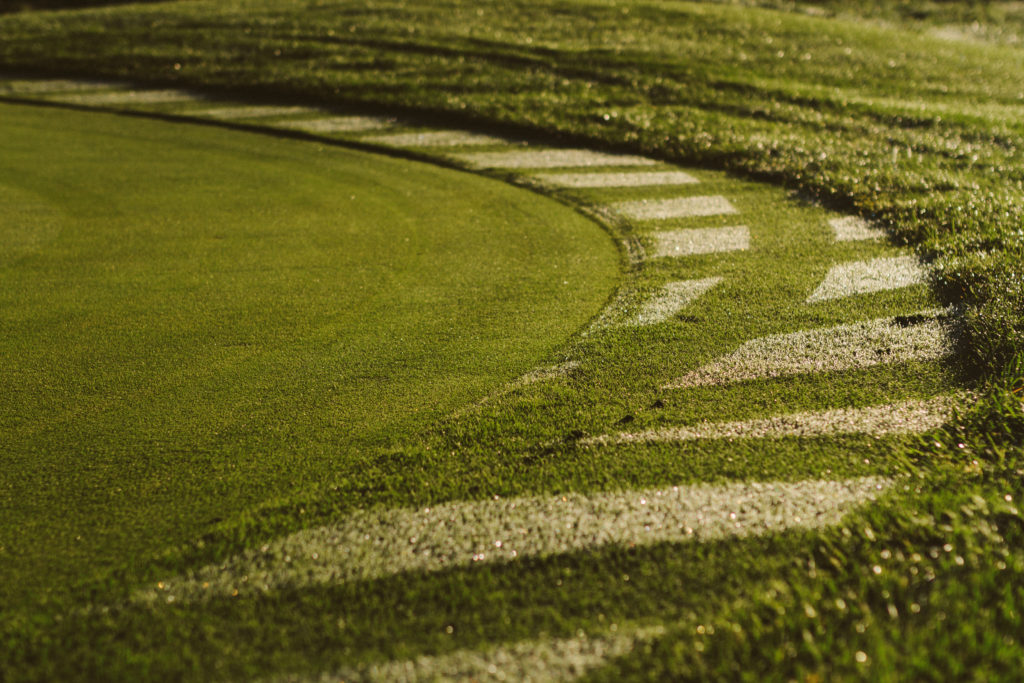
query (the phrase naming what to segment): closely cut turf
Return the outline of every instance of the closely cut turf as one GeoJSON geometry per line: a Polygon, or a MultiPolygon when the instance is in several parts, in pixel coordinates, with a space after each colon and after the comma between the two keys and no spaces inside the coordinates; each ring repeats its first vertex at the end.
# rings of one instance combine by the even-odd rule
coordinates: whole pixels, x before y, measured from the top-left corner
{"type": "Polygon", "coordinates": [[[350,477],[378,449],[528,369],[601,308],[617,276],[618,254],[600,227],[554,201],[467,174],[331,147],[209,128],[4,104],[0,109],[3,162],[0,166],[0,369],[3,466],[0,470],[0,605],[19,602],[116,563],[185,541],[212,522],[260,501],[350,477]]]}

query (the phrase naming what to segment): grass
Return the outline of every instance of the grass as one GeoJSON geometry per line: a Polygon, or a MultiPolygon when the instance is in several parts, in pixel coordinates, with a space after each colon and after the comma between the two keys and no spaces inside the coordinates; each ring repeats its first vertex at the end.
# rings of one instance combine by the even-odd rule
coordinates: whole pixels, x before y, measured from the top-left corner
{"type": "Polygon", "coordinates": [[[2,382],[9,388],[0,415],[5,444],[2,602],[15,603],[132,556],[151,554],[261,500],[337,480],[379,448],[527,370],[601,306],[614,281],[618,255],[602,230],[560,205],[492,181],[355,152],[220,130],[4,104],[5,165],[0,178],[10,240],[4,240],[2,382]]]}
{"type": "MultiPolygon", "coordinates": [[[[4,670],[11,679],[238,679],[290,673],[313,676],[336,668],[611,628],[669,623],[669,634],[591,674],[595,679],[751,679],[1014,680],[1022,651],[1021,459],[1024,422],[1021,400],[1022,263],[1021,52],[1011,45],[1014,9],[1007,3],[815,3],[827,16],[807,15],[809,4],[641,2],[374,2],[364,3],[257,1],[172,3],[67,13],[20,14],[0,19],[0,64],[27,72],[96,75],[393,114],[417,114],[424,125],[441,122],[648,155],[693,167],[702,184],[680,188],[542,189],[562,201],[601,207],[633,199],[723,194],[751,228],[751,250],[645,262],[626,271],[612,320],[625,319],[669,281],[722,276],[724,281],[666,323],[649,327],[590,327],[548,358],[581,363],[566,378],[519,387],[446,416],[443,406],[368,453],[333,460],[330,479],[280,492],[273,472],[297,436],[285,431],[266,451],[263,491],[218,524],[194,519],[173,539],[154,539],[138,560],[110,560],[66,591],[34,590],[0,622],[4,670]],[[832,529],[707,543],[611,548],[488,566],[288,590],[207,605],[140,605],[127,599],[134,589],[229,557],[279,535],[336,519],[358,508],[383,509],[506,496],[644,488],[682,483],[853,477],[897,476],[896,491],[832,529]],[[961,306],[958,365],[932,361],[676,390],[661,387],[752,338],[916,311],[937,301],[961,306]],[[586,436],[926,397],[980,380],[984,396],[946,428],[923,437],[758,440],[586,448],[576,442],[586,436]],[[935,285],[806,304],[832,264],[907,253],[914,249],[933,262],[935,285]],[[873,242],[832,243],[825,223],[837,208],[881,221],[900,248],[873,242]],[[951,41],[934,30],[977,19],[973,42],[951,41]]],[[[658,229],[733,225],[736,216],[628,223],[605,217],[615,236],[650,247],[658,229]]],[[[228,442],[225,463],[255,451],[245,438],[228,442]]],[[[28,520],[54,512],[11,505],[28,520]]],[[[519,184],[536,185],[528,176],[497,172],[519,184]]],[[[88,566],[65,551],[68,568],[88,566]]]]}
{"type": "MultiPolygon", "coordinates": [[[[23,14],[5,19],[2,61],[13,68],[85,73],[245,90],[262,94],[435,112],[450,119],[520,126],[653,153],[664,158],[724,168],[799,188],[833,205],[882,218],[897,236],[943,258],[942,271],[958,279],[958,297],[978,311],[965,330],[974,362],[992,374],[1018,352],[1019,329],[1001,312],[1020,312],[1024,296],[1013,279],[993,311],[984,287],[956,273],[981,250],[1009,268],[1020,261],[1020,165],[1021,51],[996,44],[952,42],[917,31],[728,5],[675,3],[533,2],[497,7],[479,2],[374,2],[360,8],[317,2],[296,13],[292,2],[246,1],[243,14],[230,3],[180,3],[69,14],[23,14]]],[[[905,17],[906,4],[890,11],[905,17]]],[[[881,3],[861,6],[871,14],[881,3]]],[[[934,22],[946,16],[933,7],[934,22]]]]}

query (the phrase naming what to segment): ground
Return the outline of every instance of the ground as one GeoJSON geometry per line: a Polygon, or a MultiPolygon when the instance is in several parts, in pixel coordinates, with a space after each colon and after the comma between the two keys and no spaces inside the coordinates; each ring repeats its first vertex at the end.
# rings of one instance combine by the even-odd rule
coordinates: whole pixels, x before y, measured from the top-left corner
{"type": "Polygon", "coordinates": [[[284,2],[196,3],[15,15],[2,22],[5,108],[16,152],[0,196],[23,221],[8,222],[12,380],[20,390],[3,404],[11,434],[3,543],[6,552],[5,673],[9,678],[344,680],[454,677],[1012,679],[1020,652],[1020,369],[1017,359],[1020,55],[1005,31],[976,44],[948,41],[953,8],[909,20],[898,5],[862,5],[842,16],[706,4],[522,3],[495,14],[487,3],[384,3],[363,10],[325,2],[301,12],[284,2]],[[190,191],[182,198],[155,187],[131,213],[109,207],[143,176],[120,155],[87,143],[89,130],[126,144],[210,155],[201,175],[164,168],[155,178],[190,191]],[[238,196],[208,228],[200,227],[227,193],[210,188],[260,170],[254,197],[238,196]],[[78,205],[54,208],[52,169],[65,167],[63,185],[78,205]],[[465,170],[436,181],[413,159],[465,170]],[[357,281],[385,299],[345,301],[357,281]],[[376,368],[383,338],[394,341],[395,359],[376,368]],[[53,319],[56,295],[79,317],[53,319]],[[393,248],[400,235],[419,239],[414,249],[393,248]],[[77,528],[105,533],[96,544],[77,528]]]}

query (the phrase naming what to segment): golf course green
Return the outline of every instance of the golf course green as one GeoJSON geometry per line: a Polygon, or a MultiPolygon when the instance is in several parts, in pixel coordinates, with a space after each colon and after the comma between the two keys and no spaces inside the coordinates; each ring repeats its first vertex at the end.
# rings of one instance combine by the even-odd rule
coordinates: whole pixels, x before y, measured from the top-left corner
{"type": "Polygon", "coordinates": [[[600,309],[616,282],[619,257],[611,239],[597,225],[556,202],[469,174],[327,146],[213,128],[45,108],[3,105],[0,120],[5,155],[0,174],[2,233],[0,381],[6,388],[0,418],[4,441],[1,597],[16,602],[122,560],[186,541],[209,524],[259,502],[346,479],[378,450],[527,370],[600,309]]]}
{"type": "Polygon", "coordinates": [[[1024,8],[1013,2],[866,0],[169,0],[139,3],[24,0],[0,16],[0,681],[145,681],[723,680],[1018,681],[1024,653],[1024,53],[1024,8]]]}

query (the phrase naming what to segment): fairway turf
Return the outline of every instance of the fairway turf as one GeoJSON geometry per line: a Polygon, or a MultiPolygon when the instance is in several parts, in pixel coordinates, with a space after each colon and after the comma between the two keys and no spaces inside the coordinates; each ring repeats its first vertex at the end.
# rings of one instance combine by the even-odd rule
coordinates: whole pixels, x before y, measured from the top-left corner
{"type": "MultiPolygon", "coordinates": [[[[156,553],[109,563],[110,571],[76,576],[67,589],[40,590],[0,619],[2,673],[17,679],[304,680],[516,676],[610,680],[951,680],[1015,680],[1020,671],[1024,574],[1022,361],[1013,360],[1020,348],[1021,51],[1000,43],[1018,25],[1008,5],[929,4],[914,21],[902,3],[819,3],[824,9],[779,3],[735,4],[542,0],[518,3],[404,1],[297,5],[282,0],[161,4],[81,13],[24,15],[1,19],[0,61],[10,66],[150,81],[154,91],[175,87],[229,89],[242,108],[280,106],[281,115],[255,124],[287,135],[315,115],[284,110],[298,105],[324,110],[316,117],[381,119],[393,130],[308,129],[305,144],[390,145],[398,157],[430,158],[537,189],[600,219],[629,259],[611,303],[590,324],[501,383],[436,410],[349,464],[343,475],[262,499],[156,553]],[[878,481],[878,495],[847,512],[751,533],[740,491],[774,490],[765,512],[828,502],[814,487],[878,481]],[[677,543],[681,529],[630,522],[652,490],[708,491],[695,511],[701,523],[730,534],[677,543]],[[521,519],[536,552],[498,563],[495,529],[521,519]],[[980,20],[972,42],[950,41],[941,21],[980,20]],[[356,559],[338,560],[334,546],[303,543],[342,530],[356,559]],[[717,197],[736,214],[677,211],[717,197]],[[616,517],[575,509],[622,500],[616,517]],[[415,526],[439,510],[446,515],[428,534],[415,526]],[[182,599],[175,586],[200,594],[217,587],[207,600],[182,599]],[[636,181],[644,174],[687,179],[665,184],[636,181]],[[716,282],[695,298],[686,295],[692,282],[716,282]],[[999,32],[988,22],[1000,10],[1010,19],[999,32]]],[[[214,108],[210,101],[124,104],[174,119],[214,108]]],[[[5,90],[11,97],[71,102],[65,86],[5,90]]],[[[14,192],[8,201],[37,216],[47,209],[14,192]]],[[[43,244],[49,237],[15,229],[14,244],[43,244]]]]}

